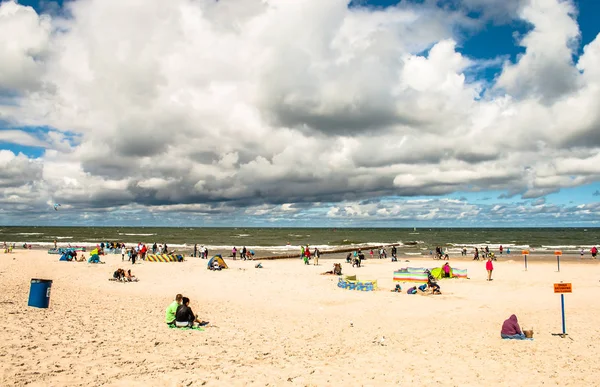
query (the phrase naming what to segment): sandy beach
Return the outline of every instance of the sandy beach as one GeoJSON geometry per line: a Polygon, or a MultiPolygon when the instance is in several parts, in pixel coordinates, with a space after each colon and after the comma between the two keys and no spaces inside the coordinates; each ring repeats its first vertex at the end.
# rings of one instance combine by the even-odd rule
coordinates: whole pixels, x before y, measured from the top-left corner
{"type": "Polygon", "coordinates": [[[191,258],[182,263],[122,263],[119,255],[103,256],[104,264],[58,262],[58,256],[39,251],[18,250],[10,254],[0,253],[1,294],[0,309],[5,319],[0,337],[1,386],[207,386],[268,385],[335,386],[344,384],[367,386],[426,384],[449,386],[515,385],[522,386],[554,385],[582,386],[596,384],[600,373],[596,367],[600,343],[600,305],[596,302],[600,293],[600,270],[597,261],[563,262],[559,274],[555,262],[531,262],[526,272],[521,257],[495,262],[494,281],[486,282],[485,261],[450,259],[451,266],[468,270],[470,279],[440,280],[443,295],[406,295],[407,284],[402,284],[403,293],[393,293],[393,271],[403,267],[435,267],[441,264],[428,258],[400,257],[400,263],[387,260],[366,260],[360,269],[343,263],[343,274],[378,280],[380,291],[360,292],[337,288],[337,276],[319,275],[344,259],[321,259],[321,266],[304,266],[300,260],[262,261],[263,269],[255,269],[256,262],[226,260],[230,268],[219,272],[206,270],[206,260],[191,258]],[[193,310],[211,324],[203,331],[169,329],[164,322],[164,311],[177,292],[190,297],[193,310]],[[40,309],[26,306],[31,278],[53,279],[50,308],[40,309]],[[516,313],[523,329],[534,328],[534,341],[501,341],[499,333],[503,320],[516,313]],[[553,293],[553,282],[572,282],[574,293],[565,295],[567,339],[551,335],[561,332],[560,296],[553,293]],[[118,283],[107,280],[118,267],[132,268],[140,283],[118,283]]]}

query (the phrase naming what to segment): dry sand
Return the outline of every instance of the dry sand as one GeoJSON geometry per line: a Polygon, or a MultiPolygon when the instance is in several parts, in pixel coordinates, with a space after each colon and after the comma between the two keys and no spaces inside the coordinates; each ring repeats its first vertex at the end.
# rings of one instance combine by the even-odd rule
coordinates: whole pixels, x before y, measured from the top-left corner
{"type": "Polygon", "coordinates": [[[344,274],[355,274],[361,279],[378,279],[380,291],[360,292],[337,288],[337,277],[318,275],[344,259],[321,259],[321,266],[304,266],[300,260],[262,261],[264,269],[254,269],[255,262],[226,260],[231,269],[218,272],[206,270],[206,260],[190,259],[183,263],[144,263],[133,265],[133,271],[142,281],[136,284],[107,281],[117,267],[132,268],[115,254],[104,258],[106,265],[58,262],[58,256],[38,251],[16,251],[11,254],[0,253],[0,311],[5,319],[0,337],[0,386],[172,386],[303,385],[330,386],[351,385],[536,386],[540,385],[597,386],[600,373],[596,367],[600,350],[600,281],[600,269],[596,262],[562,263],[558,274],[555,263],[531,262],[527,273],[521,261],[495,262],[494,281],[486,282],[485,262],[450,260],[451,265],[469,270],[470,280],[441,280],[442,296],[391,293],[393,270],[404,266],[435,267],[441,262],[423,258],[405,257],[395,264],[388,260],[366,260],[364,267],[354,269],[343,263],[344,274]],[[203,331],[169,329],[164,323],[164,310],[178,292],[191,298],[194,311],[212,324],[203,331]],[[53,279],[50,309],[27,307],[30,278],[53,279]],[[534,328],[534,341],[510,341],[499,339],[501,323],[512,313],[516,313],[523,328],[534,328]],[[566,295],[567,339],[551,335],[561,332],[560,296],[553,293],[553,282],[573,282],[574,293],[566,295]]]}

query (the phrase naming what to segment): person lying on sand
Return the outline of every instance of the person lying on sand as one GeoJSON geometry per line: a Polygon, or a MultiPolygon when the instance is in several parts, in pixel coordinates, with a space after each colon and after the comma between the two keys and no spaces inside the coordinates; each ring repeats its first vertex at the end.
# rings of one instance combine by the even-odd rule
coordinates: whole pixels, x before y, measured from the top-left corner
{"type": "Polygon", "coordinates": [[[322,273],[322,275],[342,275],[342,268],[340,263],[334,263],[333,266],[333,270],[322,273]]]}
{"type": "Polygon", "coordinates": [[[182,304],[177,307],[175,325],[178,327],[193,327],[194,323],[198,323],[198,326],[203,326],[209,323],[204,321],[199,320],[197,316],[193,312],[190,306],[190,299],[186,297],[182,297],[182,304]]]}

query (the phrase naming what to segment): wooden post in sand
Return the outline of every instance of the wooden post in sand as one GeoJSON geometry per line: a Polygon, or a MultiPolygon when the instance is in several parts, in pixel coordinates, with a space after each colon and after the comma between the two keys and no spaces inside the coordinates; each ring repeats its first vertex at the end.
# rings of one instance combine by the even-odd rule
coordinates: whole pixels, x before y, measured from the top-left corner
{"type": "Polygon", "coordinates": [[[522,253],[524,257],[525,269],[526,272],[528,268],[527,263],[527,256],[529,253],[529,251],[527,250],[523,250],[522,253]]]}
{"type": "Polygon", "coordinates": [[[560,251],[555,251],[555,255],[557,259],[557,262],[558,272],[560,272],[560,257],[562,254],[562,252],[560,251]]]}

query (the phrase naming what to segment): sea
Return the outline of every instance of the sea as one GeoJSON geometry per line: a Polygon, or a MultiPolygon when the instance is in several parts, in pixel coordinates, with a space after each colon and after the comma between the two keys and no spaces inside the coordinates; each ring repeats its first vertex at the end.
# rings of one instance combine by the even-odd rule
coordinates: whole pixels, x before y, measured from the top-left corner
{"type": "Polygon", "coordinates": [[[501,244],[505,250],[510,249],[516,253],[526,249],[538,253],[551,252],[559,250],[566,254],[571,253],[578,253],[582,250],[589,251],[591,247],[600,245],[600,228],[254,228],[232,227],[228,228],[158,227],[29,227],[0,226],[0,242],[14,243],[19,246],[30,243],[34,248],[52,248],[55,240],[59,246],[94,246],[102,242],[123,242],[127,244],[147,243],[167,243],[171,248],[190,249],[196,244],[205,246],[213,250],[229,250],[234,246],[238,248],[245,247],[274,254],[298,251],[300,245],[309,245],[324,250],[346,249],[356,246],[364,247],[397,244],[401,253],[418,255],[425,254],[439,246],[451,253],[460,253],[461,248],[486,247],[496,251],[501,244]]]}

